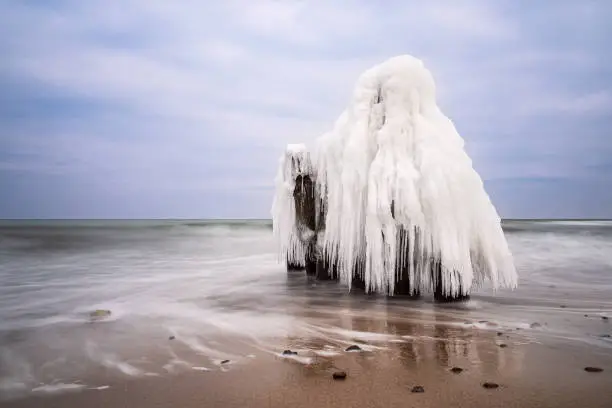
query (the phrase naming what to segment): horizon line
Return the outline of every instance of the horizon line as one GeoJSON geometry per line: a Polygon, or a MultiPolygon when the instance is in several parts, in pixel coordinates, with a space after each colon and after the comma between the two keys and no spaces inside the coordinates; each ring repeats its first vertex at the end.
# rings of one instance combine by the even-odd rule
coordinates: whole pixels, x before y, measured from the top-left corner
{"type": "MultiPolygon", "coordinates": [[[[147,218],[93,218],[76,217],[72,218],[0,218],[0,222],[7,221],[272,221],[272,218],[175,218],[169,217],[147,218]]],[[[612,218],[501,218],[502,221],[612,221],[612,218]]]]}

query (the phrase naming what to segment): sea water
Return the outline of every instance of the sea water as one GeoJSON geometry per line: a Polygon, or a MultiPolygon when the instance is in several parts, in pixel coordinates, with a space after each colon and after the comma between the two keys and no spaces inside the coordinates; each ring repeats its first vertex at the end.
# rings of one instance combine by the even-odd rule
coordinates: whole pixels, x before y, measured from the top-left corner
{"type": "MultiPolygon", "coordinates": [[[[0,397],[107,387],[88,380],[98,369],[128,377],[169,375],[182,370],[212,371],[225,369],[223,362],[246,364],[258,353],[280,353],[287,343],[297,348],[313,348],[311,355],[333,355],[355,341],[372,350],[388,344],[448,337],[460,329],[520,332],[529,338],[568,342],[611,350],[612,286],[612,221],[504,221],[503,225],[519,274],[518,290],[475,289],[469,302],[439,306],[428,293],[418,300],[351,293],[336,283],[310,280],[300,271],[287,273],[284,265],[277,262],[270,220],[235,221],[87,221],[2,221],[0,225],[0,397]],[[111,310],[109,317],[93,321],[88,314],[98,309],[111,310]],[[194,353],[179,356],[175,344],[194,353]],[[314,347],[303,339],[312,338],[324,339],[314,347]]],[[[311,359],[301,355],[289,357],[308,365],[311,359]]]]}

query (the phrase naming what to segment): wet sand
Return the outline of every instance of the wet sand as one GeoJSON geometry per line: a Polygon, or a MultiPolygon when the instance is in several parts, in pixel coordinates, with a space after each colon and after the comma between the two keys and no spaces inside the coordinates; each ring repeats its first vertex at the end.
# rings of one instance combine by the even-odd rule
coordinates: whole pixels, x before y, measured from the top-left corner
{"type": "Polygon", "coordinates": [[[494,292],[485,287],[476,289],[470,302],[452,305],[435,304],[427,294],[422,300],[378,297],[351,291],[336,283],[310,280],[302,271],[288,272],[277,260],[269,224],[217,224],[182,222],[106,224],[96,225],[25,226],[1,231],[0,296],[0,407],[238,407],[293,406],[324,407],[397,406],[612,407],[612,274],[612,228],[610,223],[509,222],[504,225],[522,278],[518,290],[494,292]],[[112,317],[91,324],[88,314],[95,309],[111,309],[112,317]],[[331,374],[338,369],[347,371],[346,380],[334,381],[331,374]],[[358,342],[365,352],[345,353],[345,348],[358,342]],[[480,385],[486,381],[498,383],[500,388],[487,390],[480,385]],[[585,366],[602,367],[603,373],[585,373],[585,366]],[[284,349],[296,350],[297,356],[281,357],[284,349]],[[409,392],[416,385],[424,387],[424,393],[409,392]],[[463,369],[458,375],[449,371],[454,365],[463,369]]]}
{"type": "MultiPolygon", "coordinates": [[[[181,343],[180,339],[163,339],[164,347],[170,347],[177,360],[184,362],[157,372],[156,376],[117,375],[116,370],[96,369],[88,374],[87,387],[57,394],[40,392],[24,398],[1,401],[0,407],[24,408],[45,407],[237,407],[530,407],[612,407],[612,353],[609,348],[590,347],[576,342],[555,341],[523,330],[502,330],[487,322],[459,322],[455,325],[418,323],[413,320],[338,316],[348,324],[337,326],[328,333],[324,324],[309,334],[288,337],[255,346],[233,337],[217,337],[218,341],[232,344],[237,358],[223,364],[217,359],[212,365],[209,359],[181,343]],[[345,370],[347,379],[333,380],[332,373],[345,370]],[[592,373],[584,371],[585,366],[601,367],[604,372],[592,373]],[[363,350],[354,352],[344,351],[350,344],[358,344],[363,350]],[[498,389],[484,389],[483,382],[499,383],[498,389]],[[283,349],[297,351],[296,356],[282,356],[283,349]],[[424,393],[412,393],[413,386],[423,386],[424,393]],[[463,372],[453,373],[451,367],[461,367],[463,372]]],[[[167,356],[159,354],[159,340],[142,339],[140,355],[147,360],[152,370],[163,365],[167,356]]]]}

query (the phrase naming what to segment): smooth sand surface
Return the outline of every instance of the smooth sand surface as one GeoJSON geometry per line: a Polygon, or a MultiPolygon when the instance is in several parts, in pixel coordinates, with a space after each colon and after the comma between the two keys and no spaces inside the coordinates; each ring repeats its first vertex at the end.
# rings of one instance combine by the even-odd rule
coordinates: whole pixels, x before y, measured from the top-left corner
{"type": "MultiPolygon", "coordinates": [[[[58,394],[42,394],[14,400],[0,402],[0,407],[20,408],[47,407],[87,408],[128,407],[351,407],[522,407],[546,407],[565,408],[612,407],[612,354],[609,348],[593,347],[579,343],[530,341],[519,331],[499,335],[494,331],[463,330],[440,333],[430,339],[405,337],[404,342],[371,341],[364,345],[365,351],[347,352],[337,346],[333,351],[327,338],[292,338],[273,348],[279,352],[284,347],[298,350],[298,357],[285,357],[262,350],[244,347],[244,359],[214,366],[210,371],[199,371],[188,367],[173,374],[167,373],[154,377],[131,378],[104,371],[95,372],[88,383],[106,387],[99,389],[84,389],[58,394]],[[333,371],[343,370],[348,374],[345,380],[332,380],[333,371]],[[605,371],[598,373],[584,372],[586,366],[599,366],[605,371]],[[498,389],[486,389],[481,386],[485,382],[499,383],[498,389]],[[424,387],[425,393],[411,393],[412,388],[417,385],[424,387]],[[457,374],[450,371],[453,366],[462,368],[463,372],[457,374]]],[[[172,342],[178,353],[185,352],[178,342],[172,342]]],[[[150,355],[151,350],[142,350],[150,355]]]]}

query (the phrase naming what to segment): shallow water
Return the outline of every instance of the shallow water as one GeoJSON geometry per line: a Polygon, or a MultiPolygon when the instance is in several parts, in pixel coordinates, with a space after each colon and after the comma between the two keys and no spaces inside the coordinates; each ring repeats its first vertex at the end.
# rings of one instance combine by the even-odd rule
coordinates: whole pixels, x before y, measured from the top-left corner
{"type": "Polygon", "coordinates": [[[233,364],[246,364],[258,353],[278,354],[286,347],[309,352],[287,357],[305,365],[317,356],[333,356],[355,341],[371,352],[390,344],[452,342],[455,346],[472,340],[475,333],[519,333],[523,341],[557,341],[599,348],[612,352],[612,323],[604,317],[612,317],[612,221],[508,221],[503,224],[520,274],[519,289],[495,293],[485,288],[474,294],[469,302],[455,305],[437,305],[427,296],[418,301],[350,293],[338,284],[317,282],[307,279],[302,272],[287,273],[275,256],[270,223],[263,221],[207,222],[203,221],[111,221],[3,222],[0,226],[0,398],[33,393],[51,393],[106,386],[89,382],[92,372],[103,370],[129,377],[159,376],[185,370],[211,371],[228,369],[233,364]],[[92,323],[88,313],[96,309],[111,309],[111,317],[92,323]]]}

